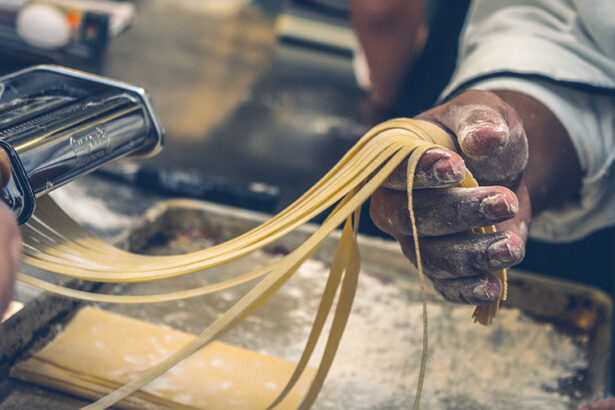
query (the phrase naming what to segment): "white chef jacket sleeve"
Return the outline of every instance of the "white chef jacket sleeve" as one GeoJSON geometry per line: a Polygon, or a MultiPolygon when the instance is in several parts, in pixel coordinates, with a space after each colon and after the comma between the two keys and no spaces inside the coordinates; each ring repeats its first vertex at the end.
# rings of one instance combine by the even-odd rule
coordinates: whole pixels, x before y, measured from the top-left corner
{"type": "Polygon", "coordinates": [[[543,0],[523,0],[512,2],[505,0],[475,0],[471,6],[461,38],[458,66],[451,81],[442,95],[442,99],[467,89],[514,90],[530,96],[547,106],[561,122],[570,135],[584,173],[580,197],[575,200],[535,216],[530,232],[532,238],[554,242],[563,242],[579,239],[599,229],[615,224],[615,35],[615,0],[573,0],[569,1],[543,0]]]}
{"type": "Polygon", "coordinates": [[[579,197],[556,208],[546,210],[534,216],[530,231],[531,238],[552,242],[566,242],[580,239],[599,229],[615,225],[615,97],[604,95],[596,95],[543,80],[508,77],[499,77],[478,82],[472,85],[471,89],[494,90],[513,90],[529,96],[541,102],[551,110],[567,130],[577,153],[584,175],[579,197]]]}

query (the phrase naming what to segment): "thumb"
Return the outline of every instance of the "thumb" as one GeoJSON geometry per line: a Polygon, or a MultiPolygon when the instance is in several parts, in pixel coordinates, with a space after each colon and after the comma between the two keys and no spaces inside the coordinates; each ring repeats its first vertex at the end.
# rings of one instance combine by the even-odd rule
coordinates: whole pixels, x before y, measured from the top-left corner
{"type": "Polygon", "coordinates": [[[511,185],[521,173],[527,164],[528,155],[527,139],[520,118],[514,109],[505,103],[495,94],[484,91],[468,91],[445,104],[421,115],[424,118],[439,123],[447,128],[455,134],[463,157],[467,167],[482,184],[494,185],[511,185]]]}

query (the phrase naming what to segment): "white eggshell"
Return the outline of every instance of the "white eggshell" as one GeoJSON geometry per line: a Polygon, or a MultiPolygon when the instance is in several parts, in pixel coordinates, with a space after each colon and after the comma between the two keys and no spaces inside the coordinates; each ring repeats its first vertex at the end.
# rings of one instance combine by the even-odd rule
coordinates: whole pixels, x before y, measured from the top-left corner
{"type": "Polygon", "coordinates": [[[58,48],[68,44],[71,36],[71,29],[65,16],[62,11],[53,6],[42,4],[32,4],[23,8],[18,15],[16,23],[18,33],[23,40],[34,46],[45,48],[58,48]]]}

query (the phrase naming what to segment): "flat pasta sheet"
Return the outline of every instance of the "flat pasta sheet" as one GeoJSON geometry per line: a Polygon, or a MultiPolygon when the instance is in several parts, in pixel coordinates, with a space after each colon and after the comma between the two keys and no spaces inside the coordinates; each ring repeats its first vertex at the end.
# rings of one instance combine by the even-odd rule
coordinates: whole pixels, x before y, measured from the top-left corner
{"type": "MultiPolygon", "coordinates": [[[[169,355],[194,339],[194,335],[89,307],[85,307],[74,317],[61,334],[31,358],[16,365],[12,371],[12,376],[26,381],[33,382],[87,398],[97,398],[128,382],[144,370],[153,367],[169,355]]],[[[295,368],[295,363],[220,342],[212,342],[156,380],[116,405],[121,408],[178,408],[249,409],[266,408],[278,395],[295,368]]],[[[298,382],[280,405],[280,409],[296,409],[308,389],[315,372],[314,368],[307,368],[298,382]]]]}

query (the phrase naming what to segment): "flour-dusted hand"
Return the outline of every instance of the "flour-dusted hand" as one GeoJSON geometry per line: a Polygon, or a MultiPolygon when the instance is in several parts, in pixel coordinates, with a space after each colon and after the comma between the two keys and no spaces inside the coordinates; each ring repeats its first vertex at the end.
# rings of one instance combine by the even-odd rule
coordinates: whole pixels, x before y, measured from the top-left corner
{"type": "MultiPolygon", "coordinates": [[[[491,303],[500,297],[502,286],[498,279],[488,272],[511,267],[524,258],[527,229],[531,213],[527,190],[521,176],[528,160],[528,144],[521,121],[515,110],[493,93],[480,91],[469,91],[446,103],[420,115],[420,119],[433,122],[453,134],[459,146],[459,154],[442,149],[431,149],[420,160],[417,168],[413,201],[424,269],[444,298],[454,302],[480,304],[491,303]],[[483,186],[476,188],[455,188],[465,175],[466,166],[483,186]],[[469,229],[496,224],[499,232],[479,235],[468,234],[469,229]]],[[[401,165],[373,196],[370,211],[375,224],[399,241],[406,256],[415,261],[414,248],[405,189],[405,164],[401,165]]]]}

